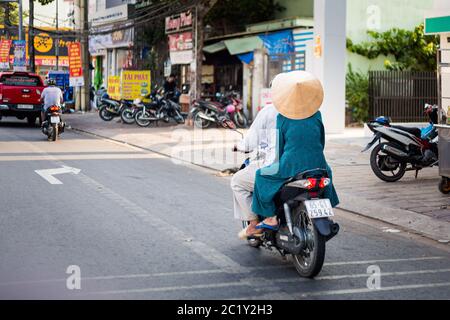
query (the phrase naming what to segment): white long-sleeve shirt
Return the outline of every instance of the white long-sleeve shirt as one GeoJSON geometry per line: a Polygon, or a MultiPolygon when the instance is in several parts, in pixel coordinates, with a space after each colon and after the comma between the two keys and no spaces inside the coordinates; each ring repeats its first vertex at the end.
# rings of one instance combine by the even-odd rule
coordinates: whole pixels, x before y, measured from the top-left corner
{"type": "Polygon", "coordinates": [[[276,131],[276,127],[278,112],[272,104],[264,107],[257,115],[244,138],[238,143],[237,148],[239,151],[250,152],[254,151],[250,161],[260,161],[261,166],[267,166],[273,163],[276,157],[276,142],[277,136],[276,131]]]}

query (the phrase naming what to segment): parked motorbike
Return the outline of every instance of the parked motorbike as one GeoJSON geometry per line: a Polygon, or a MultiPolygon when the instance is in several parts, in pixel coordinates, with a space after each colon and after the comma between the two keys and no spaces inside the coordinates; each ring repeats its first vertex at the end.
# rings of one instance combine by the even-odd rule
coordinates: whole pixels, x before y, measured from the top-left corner
{"type": "Polygon", "coordinates": [[[390,118],[384,117],[380,117],[367,123],[368,127],[374,134],[372,141],[366,146],[362,152],[369,150],[372,146],[376,144],[370,155],[370,163],[373,173],[380,179],[387,182],[393,182],[397,181],[403,177],[406,171],[416,170],[416,178],[421,169],[438,165],[438,133],[435,125],[438,120],[438,106],[426,104],[424,110],[425,114],[429,117],[430,121],[429,125],[423,129],[392,125],[390,118]]]}
{"type": "Polygon", "coordinates": [[[146,127],[154,123],[157,124],[158,121],[162,120],[167,123],[170,122],[170,119],[174,119],[177,124],[182,124],[186,121],[181,112],[181,108],[179,104],[170,99],[171,96],[169,96],[161,91],[157,91],[151,94],[152,101],[148,104],[144,103],[139,99],[135,101],[135,106],[139,109],[135,114],[135,120],[138,125],[142,127],[146,127]]]}
{"type": "MultiPolygon", "coordinates": [[[[121,115],[121,114],[124,108],[130,106],[130,103],[125,100],[120,100],[111,99],[108,95],[107,93],[104,93],[99,100],[100,104],[98,108],[99,115],[102,120],[106,121],[110,121],[116,117],[122,116],[121,115]]],[[[130,122],[126,122],[124,123],[128,123],[130,122]]]]}
{"type": "MultiPolygon", "coordinates": [[[[286,181],[284,185],[276,196],[275,201],[278,209],[276,213],[280,226],[277,231],[265,229],[261,237],[248,237],[248,244],[255,248],[263,247],[269,250],[275,249],[283,256],[290,255],[297,271],[301,277],[313,278],[321,271],[324,261],[327,242],[339,233],[339,225],[331,219],[334,215],[330,200],[324,197],[324,190],[331,182],[326,169],[318,168],[300,173],[286,181]]],[[[229,121],[222,121],[223,126],[234,130],[233,126],[229,126],[229,121]]],[[[240,170],[249,165],[249,159],[246,159],[240,170]]],[[[247,227],[248,222],[243,222],[243,228],[247,227]]],[[[265,217],[259,217],[261,222],[265,217]]]]}
{"type": "Polygon", "coordinates": [[[248,125],[248,119],[244,112],[242,102],[238,97],[238,95],[234,90],[225,94],[221,94],[219,93],[216,95],[218,102],[222,104],[226,111],[230,119],[232,119],[238,128],[246,128],[248,125]]]}
{"type": "Polygon", "coordinates": [[[248,119],[243,111],[243,108],[241,100],[237,98],[235,92],[230,92],[226,94],[216,94],[217,101],[209,101],[199,100],[194,102],[194,105],[190,113],[196,127],[203,129],[207,128],[214,124],[220,125],[224,119],[229,119],[233,121],[238,128],[244,128],[248,126],[248,119]]]}
{"type": "Polygon", "coordinates": [[[61,133],[64,132],[65,124],[61,119],[62,107],[55,105],[48,107],[45,116],[45,120],[42,124],[42,132],[47,136],[49,141],[56,141],[61,133]]]}

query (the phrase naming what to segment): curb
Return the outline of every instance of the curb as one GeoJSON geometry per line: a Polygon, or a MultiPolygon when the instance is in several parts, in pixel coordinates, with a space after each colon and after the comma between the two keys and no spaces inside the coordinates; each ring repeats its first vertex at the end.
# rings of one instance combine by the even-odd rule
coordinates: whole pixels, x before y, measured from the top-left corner
{"type": "MultiPolygon", "coordinates": [[[[367,218],[387,223],[400,228],[405,231],[420,235],[436,241],[450,240],[450,223],[437,220],[425,215],[420,214],[407,210],[382,206],[376,202],[349,195],[341,192],[339,195],[340,200],[339,209],[367,218]]],[[[70,130],[127,145],[143,150],[155,153],[167,158],[172,158],[172,156],[162,152],[120,140],[94,133],[81,129],[75,128],[71,126],[70,130]]],[[[214,172],[216,174],[223,172],[208,166],[195,163],[182,159],[175,158],[185,164],[192,165],[214,172]]]]}

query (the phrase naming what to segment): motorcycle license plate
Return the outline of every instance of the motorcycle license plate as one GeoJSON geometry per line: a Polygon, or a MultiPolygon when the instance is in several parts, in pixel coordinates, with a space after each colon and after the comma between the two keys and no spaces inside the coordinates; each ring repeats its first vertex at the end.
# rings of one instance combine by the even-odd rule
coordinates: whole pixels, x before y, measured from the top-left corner
{"type": "Polygon", "coordinates": [[[334,216],[334,213],[329,199],[320,199],[316,200],[309,200],[305,201],[305,205],[308,213],[309,218],[313,219],[320,218],[326,218],[334,216]]]}
{"type": "Polygon", "coordinates": [[[50,121],[52,124],[56,124],[60,123],[60,117],[58,116],[52,116],[50,120],[50,121]]]}

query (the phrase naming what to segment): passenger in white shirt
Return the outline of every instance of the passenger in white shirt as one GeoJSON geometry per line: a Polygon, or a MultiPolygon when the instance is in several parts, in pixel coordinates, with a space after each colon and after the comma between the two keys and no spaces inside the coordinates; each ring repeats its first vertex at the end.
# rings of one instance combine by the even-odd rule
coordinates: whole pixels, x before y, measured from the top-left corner
{"type": "MultiPolygon", "coordinates": [[[[276,127],[278,112],[273,105],[267,105],[258,113],[246,135],[234,149],[243,152],[253,152],[250,161],[250,165],[236,173],[231,180],[231,187],[233,192],[234,204],[234,217],[239,220],[244,221],[250,221],[251,224],[247,230],[250,235],[255,230],[253,230],[257,223],[257,216],[251,211],[252,203],[252,196],[256,171],[261,168],[268,166],[276,161],[276,142],[277,136],[276,131],[276,127]]],[[[239,236],[246,239],[246,235],[239,236]]]]}

